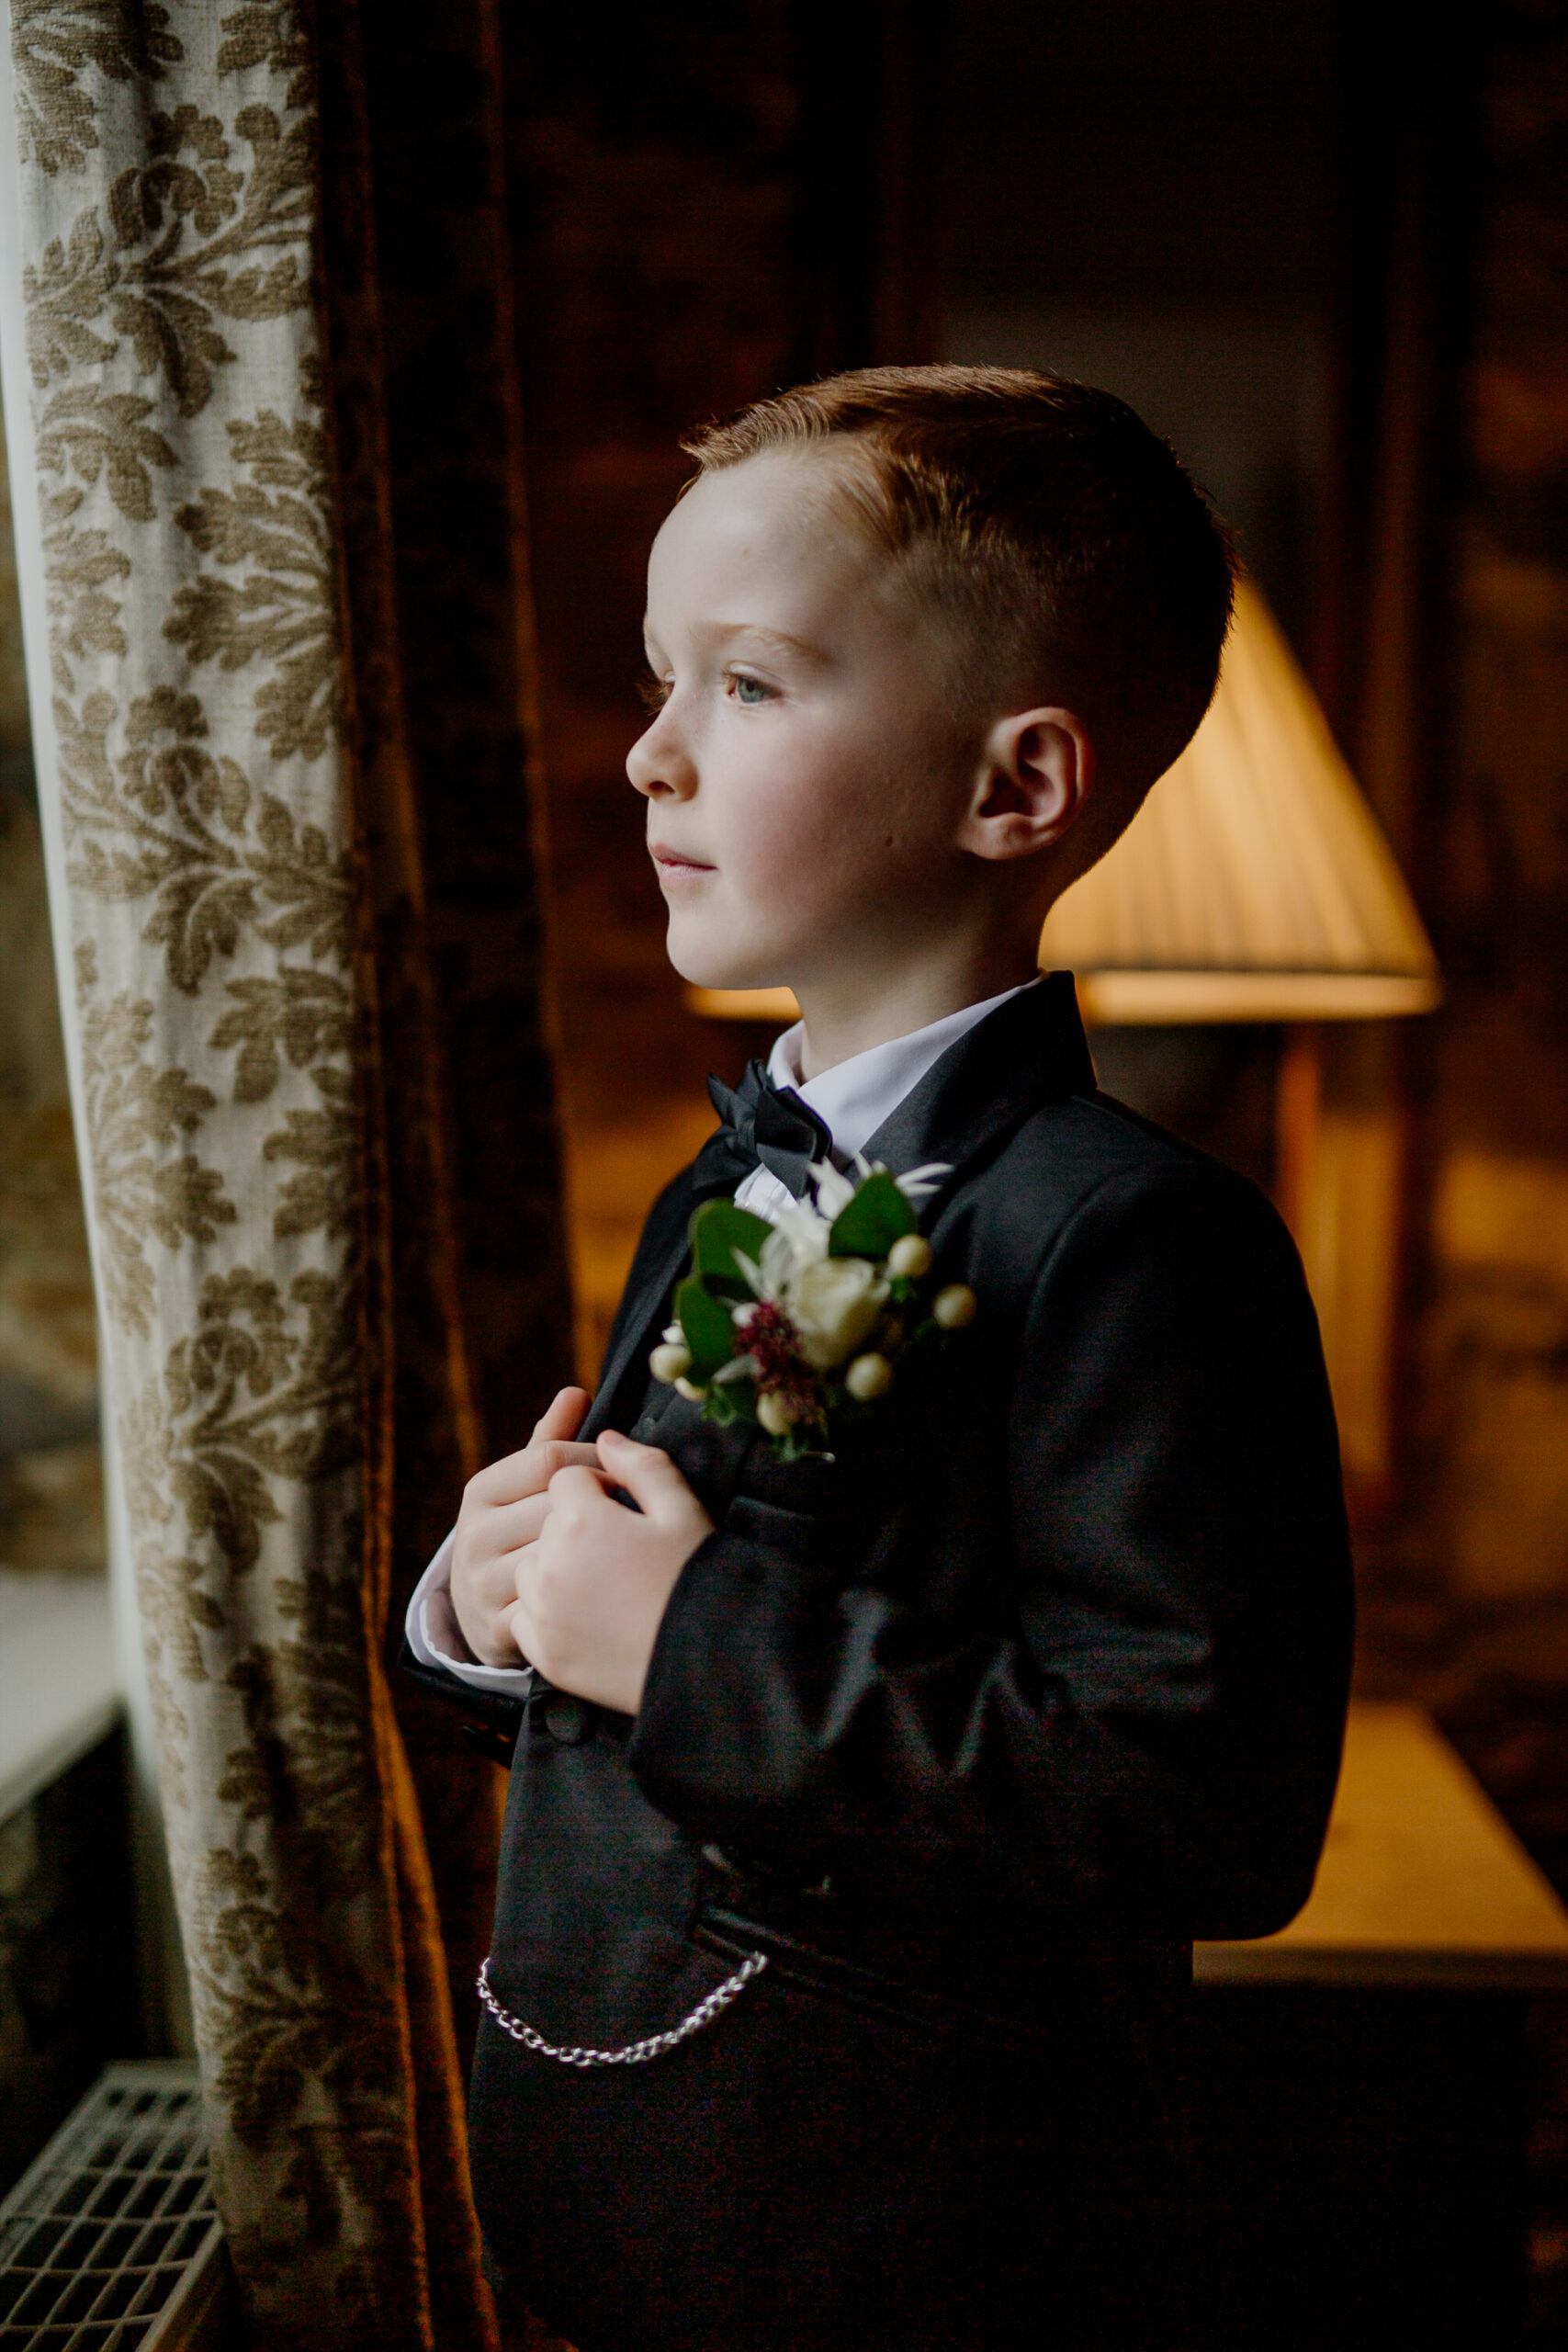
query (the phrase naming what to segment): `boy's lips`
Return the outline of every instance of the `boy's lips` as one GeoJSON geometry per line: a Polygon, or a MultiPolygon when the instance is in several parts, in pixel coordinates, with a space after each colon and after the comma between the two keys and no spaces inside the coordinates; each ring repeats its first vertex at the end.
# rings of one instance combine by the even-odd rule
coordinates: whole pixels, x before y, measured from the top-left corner
{"type": "Polygon", "coordinates": [[[649,842],[649,852],[661,878],[711,872],[715,870],[712,865],[666,845],[649,842]]]}

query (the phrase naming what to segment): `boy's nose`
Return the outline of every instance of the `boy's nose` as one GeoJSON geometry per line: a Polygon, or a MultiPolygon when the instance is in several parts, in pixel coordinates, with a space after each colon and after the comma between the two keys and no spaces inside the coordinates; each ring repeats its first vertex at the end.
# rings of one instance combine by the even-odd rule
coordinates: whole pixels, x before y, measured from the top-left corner
{"type": "Polygon", "coordinates": [[[690,760],[668,736],[660,718],[633,744],[626,757],[626,772],[633,787],[647,798],[686,797],[695,789],[695,774],[690,760]]]}

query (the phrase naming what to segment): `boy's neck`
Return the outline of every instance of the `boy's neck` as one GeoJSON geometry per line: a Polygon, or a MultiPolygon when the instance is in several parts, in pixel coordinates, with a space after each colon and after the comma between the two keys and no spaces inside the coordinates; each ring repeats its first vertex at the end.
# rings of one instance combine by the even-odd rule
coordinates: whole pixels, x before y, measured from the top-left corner
{"type": "Polygon", "coordinates": [[[802,1079],[807,1080],[857,1055],[911,1034],[960,1011],[1022,985],[1036,977],[1037,960],[1032,948],[986,957],[965,958],[948,967],[909,971],[841,988],[798,985],[795,991],[803,1017],[799,1054],[802,1079]]]}

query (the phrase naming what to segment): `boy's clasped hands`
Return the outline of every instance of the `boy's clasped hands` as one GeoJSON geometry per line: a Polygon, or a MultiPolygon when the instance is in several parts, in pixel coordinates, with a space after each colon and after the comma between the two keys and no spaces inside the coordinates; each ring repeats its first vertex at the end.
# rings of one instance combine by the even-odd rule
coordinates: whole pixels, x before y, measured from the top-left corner
{"type": "Polygon", "coordinates": [[[480,1470],[466,1487],[454,1542],[450,1591],[459,1627],[476,1661],[499,1668],[531,1664],[557,1688],[620,1713],[637,1712],[664,1609],[686,1562],[714,1525],[667,1453],[606,1430],[593,1445],[575,1442],[591,1400],[580,1386],[562,1389],[535,1428],[529,1445],[480,1470]],[[616,1487],[631,1497],[635,1510],[611,1498],[616,1487]]]}

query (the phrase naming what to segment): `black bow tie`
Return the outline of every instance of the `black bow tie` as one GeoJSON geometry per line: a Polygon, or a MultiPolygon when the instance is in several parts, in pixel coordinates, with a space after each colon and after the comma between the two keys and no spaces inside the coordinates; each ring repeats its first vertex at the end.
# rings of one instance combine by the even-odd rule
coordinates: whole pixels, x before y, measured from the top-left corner
{"type": "Polygon", "coordinates": [[[761,1060],[750,1061],[739,1087],[731,1091],[714,1076],[707,1080],[710,1098],[724,1125],[706,1143],[694,1166],[694,1180],[703,1190],[730,1190],[760,1164],[779,1180],[797,1200],[806,1193],[808,1170],[815,1159],[834,1159],[829,1130],[793,1088],[775,1088],[761,1060]]]}

